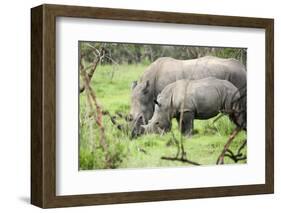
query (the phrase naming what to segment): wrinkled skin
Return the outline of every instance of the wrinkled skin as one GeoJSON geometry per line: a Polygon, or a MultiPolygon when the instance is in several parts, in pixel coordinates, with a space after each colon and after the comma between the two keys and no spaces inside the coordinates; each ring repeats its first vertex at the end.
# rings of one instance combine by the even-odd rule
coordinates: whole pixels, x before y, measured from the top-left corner
{"type": "Polygon", "coordinates": [[[170,131],[172,118],[176,118],[182,134],[191,136],[192,132],[194,119],[201,119],[203,120],[211,118],[215,116],[220,112],[224,112],[230,115],[230,113],[237,122],[245,122],[243,116],[239,116],[235,115],[236,110],[238,109],[239,105],[233,103],[240,98],[240,94],[238,90],[234,85],[227,81],[210,77],[203,79],[190,81],[188,80],[180,80],[167,86],[160,94],[157,99],[156,104],[155,111],[152,118],[147,125],[142,125],[143,131],[149,133],[161,133],[170,131]]]}
{"type": "Polygon", "coordinates": [[[135,81],[132,87],[130,117],[132,129],[132,137],[136,137],[144,132],[142,125],[145,125],[151,118],[154,112],[154,102],[153,102],[164,88],[168,85],[182,79],[195,80],[212,77],[229,81],[238,88],[246,88],[246,72],[245,68],[241,63],[234,59],[223,59],[215,57],[208,56],[197,59],[187,60],[178,60],[166,57],[158,59],[149,66],[137,83],[135,81]]]}
{"type": "Polygon", "coordinates": [[[142,134],[144,129],[140,127],[148,122],[148,121],[152,116],[154,109],[153,97],[149,91],[149,81],[146,81],[146,82],[138,84],[137,88],[133,88],[134,90],[131,100],[131,106],[130,119],[132,123],[133,128],[132,133],[132,137],[135,137],[142,134]],[[139,98],[134,98],[137,97],[139,98]]]}

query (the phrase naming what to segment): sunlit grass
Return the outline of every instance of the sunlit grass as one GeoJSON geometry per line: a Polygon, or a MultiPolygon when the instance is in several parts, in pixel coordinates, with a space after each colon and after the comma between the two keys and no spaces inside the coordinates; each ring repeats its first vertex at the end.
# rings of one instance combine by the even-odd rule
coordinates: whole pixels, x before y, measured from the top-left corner
{"type": "MultiPolygon", "coordinates": [[[[117,122],[127,127],[125,131],[121,131],[114,126],[107,115],[103,115],[103,124],[105,128],[106,136],[106,141],[109,146],[109,154],[113,160],[111,168],[128,168],[159,167],[182,166],[189,166],[189,164],[177,161],[161,160],[162,156],[174,157],[177,152],[177,145],[171,141],[172,133],[168,133],[161,136],[156,134],[144,135],[134,140],[130,140],[129,135],[129,128],[123,118],[116,117],[117,122]]],[[[114,67],[109,65],[99,66],[93,75],[92,86],[96,93],[98,101],[104,111],[108,111],[112,116],[119,112],[126,114],[129,112],[130,106],[131,82],[139,79],[146,67],[142,65],[119,65],[114,67]]],[[[211,165],[216,163],[217,158],[228,138],[228,135],[234,130],[234,125],[229,121],[228,117],[224,116],[214,123],[214,119],[204,120],[196,120],[194,125],[197,133],[190,138],[182,137],[185,150],[189,159],[204,165],[211,165]]],[[[99,130],[94,121],[87,117],[87,106],[85,93],[80,94],[80,154],[79,161],[80,169],[84,170],[95,169],[100,169],[109,167],[105,163],[105,157],[104,153],[99,146],[99,130]]],[[[245,139],[247,134],[241,132],[235,139],[231,146],[231,150],[236,151],[245,139]]],[[[177,123],[174,119],[173,123],[172,132],[179,141],[181,139],[177,123]]],[[[231,159],[225,158],[225,164],[235,163],[231,159]]],[[[246,153],[247,148],[244,148],[243,153],[246,153]]],[[[245,160],[238,163],[245,163],[245,160]]]]}

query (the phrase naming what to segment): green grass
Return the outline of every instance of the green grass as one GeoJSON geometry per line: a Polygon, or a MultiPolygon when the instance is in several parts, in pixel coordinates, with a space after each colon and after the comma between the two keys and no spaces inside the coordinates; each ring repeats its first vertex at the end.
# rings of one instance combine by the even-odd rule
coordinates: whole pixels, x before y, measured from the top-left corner
{"type": "MultiPolygon", "coordinates": [[[[106,142],[108,145],[107,157],[108,155],[111,161],[106,161],[106,154],[102,149],[99,143],[99,139],[100,135],[99,130],[92,117],[88,117],[89,111],[87,103],[85,92],[80,95],[80,149],[79,162],[81,170],[85,170],[109,168],[132,168],[155,167],[184,166],[189,166],[190,164],[177,161],[162,160],[161,156],[172,157],[176,156],[177,150],[177,146],[173,141],[171,132],[161,136],[156,134],[144,135],[131,141],[128,134],[130,128],[123,118],[116,117],[118,123],[126,127],[126,131],[121,131],[112,124],[108,115],[103,115],[103,124],[105,128],[106,138],[106,142]]],[[[98,101],[104,111],[108,111],[112,116],[119,112],[124,114],[128,114],[130,107],[130,98],[131,90],[130,88],[132,81],[139,79],[145,69],[145,65],[120,65],[115,67],[107,65],[102,66],[98,65],[92,80],[92,87],[96,93],[98,101]]],[[[215,163],[234,126],[225,115],[213,124],[215,118],[203,121],[197,119],[194,124],[196,132],[191,138],[182,137],[184,146],[188,159],[204,165],[211,165],[215,163]]],[[[246,137],[245,133],[241,132],[235,139],[230,148],[235,153],[246,137]]],[[[178,140],[181,138],[176,121],[173,119],[173,124],[172,131],[178,140]]],[[[232,160],[226,157],[225,164],[235,163],[232,160]]],[[[247,153],[247,148],[243,148],[243,154],[247,153]]],[[[246,163],[245,160],[238,163],[246,163]]]]}

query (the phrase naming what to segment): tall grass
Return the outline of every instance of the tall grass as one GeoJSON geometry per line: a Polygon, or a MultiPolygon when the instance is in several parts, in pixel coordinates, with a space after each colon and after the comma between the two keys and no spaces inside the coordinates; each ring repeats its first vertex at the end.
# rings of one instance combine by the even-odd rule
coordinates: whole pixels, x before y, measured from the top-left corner
{"type": "MultiPolygon", "coordinates": [[[[110,162],[106,162],[105,154],[99,144],[99,133],[98,128],[92,118],[88,116],[85,93],[80,94],[80,123],[79,166],[81,170],[101,169],[110,168],[132,168],[153,167],[186,166],[189,164],[173,161],[161,160],[161,156],[174,156],[177,151],[177,146],[171,141],[172,135],[168,133],[161,136],[156,134],[144,135],[134,140],[130,140],[128,123],[122,118],[117,115],[117,113],[128,114],[130,103],[130,95],[131,93],[130,86],[133,80],[138,80],[146,67],[145,65],[120,65],[115,67],[114,71],[112,71],[112,66],[108,65],[98,66],[92,81],[92,88],[96,91],[97,99],[103,110],[109,112],[103,116],[103,124],[105,128],[105,136],[110,158],[110,162]],[[124,127],[121,131],[112,122],[108,114],[115,117],[116,122],[124,127]],[[113,79],[111,71],[115,73],[113,79]]],[[[184,147],[187,153],[188,158],[201,164],[208,165],[214,165],[229,135],[234,128],[234,126],[230,121],[227,116],[223,116],[215,122],[213,122],[215,118],[207,120],[196,120],[194,125],[196,132],[191,138],[183,137],[184,147]]],[[[235,139],[230,148],[236,150],[246,137],[246,133],[240,133],[235,139]]],[[[173,120],[172,131],[177,138],[180,138],[177,122],[173,120]]],[[[225,163],[233,163],[233,161],[226,158],[225,163]]],[[[238,163],[245,163],[244,160],[238,163]]],[[[246,149],[242,150],[245,154],[246,149]]]]}

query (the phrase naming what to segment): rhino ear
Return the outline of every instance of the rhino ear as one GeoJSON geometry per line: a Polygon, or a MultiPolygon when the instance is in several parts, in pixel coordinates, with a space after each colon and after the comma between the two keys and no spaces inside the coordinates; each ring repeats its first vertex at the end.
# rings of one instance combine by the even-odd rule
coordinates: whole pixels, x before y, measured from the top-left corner
{"type": "Polygon", "coordinates": [[[145,95],[148,91],[148,89],[150,85],[149,81],[146,81],[144,84],[143,90],[142,90],[145,95]]]}
{"type": "Polygon", "coordinates": [[[137,81],[133,81],[131,85],[131,90],[133,90],[137,85],[137,81]]]}

